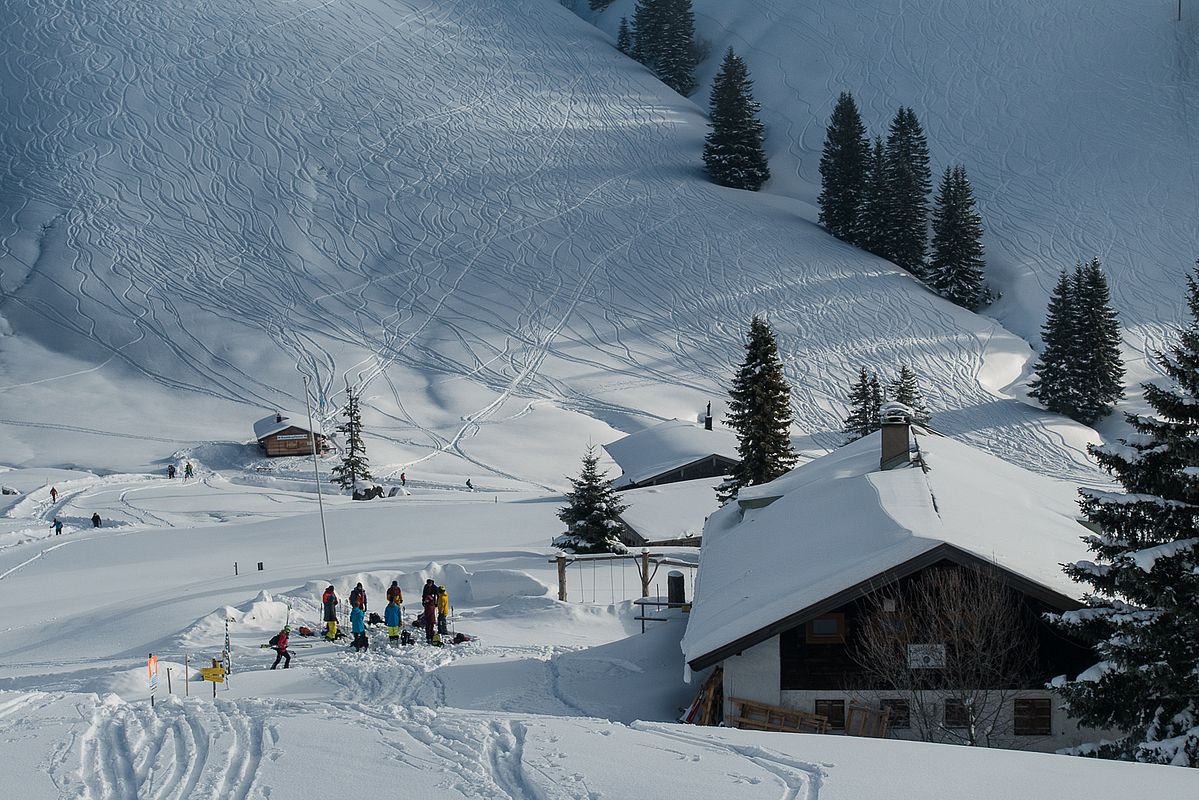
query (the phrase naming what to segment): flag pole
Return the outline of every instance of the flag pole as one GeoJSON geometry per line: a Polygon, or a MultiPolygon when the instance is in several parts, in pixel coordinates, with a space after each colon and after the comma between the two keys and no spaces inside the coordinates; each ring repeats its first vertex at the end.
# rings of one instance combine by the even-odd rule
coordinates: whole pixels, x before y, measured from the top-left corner
{"type": "Polygon", "coordinates": [[[304,395],[309,424],[309,438],[313,457],[315,478],[323,541],[327,565],[330,564],[327,536],[323,507],[323,500],[321,492],[315,435],[308,389],[309,385],[309,377],[305,374],[303,378],[305,387],[304,395]]]}

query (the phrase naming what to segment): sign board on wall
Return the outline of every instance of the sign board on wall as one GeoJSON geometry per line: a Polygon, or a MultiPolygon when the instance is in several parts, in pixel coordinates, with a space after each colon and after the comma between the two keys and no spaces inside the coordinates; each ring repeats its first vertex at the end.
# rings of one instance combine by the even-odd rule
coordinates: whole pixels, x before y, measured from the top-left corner
{"type": "Polygon", "coordinates": [[[945,644],[908,644],[908,651],[909,669],[942,669],[946,666],[945,644]]]}

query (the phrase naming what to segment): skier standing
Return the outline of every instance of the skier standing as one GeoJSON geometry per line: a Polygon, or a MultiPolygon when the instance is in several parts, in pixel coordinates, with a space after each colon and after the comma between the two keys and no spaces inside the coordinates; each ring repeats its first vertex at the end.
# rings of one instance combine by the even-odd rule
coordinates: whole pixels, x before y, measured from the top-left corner
{"type": "Polygon", "coordinates": [[[390,596],[390,589],[389,591],[389,601],[385,609],[384,618],[385,624],[388,629],[389,642],[394,645],[398,643],[400,638],[400,627],[402,623],[402,610],[398,598],[390,596]]]}
{"type": "Polygon", "coordinates": [[[323,613],[323,619],[326,624],[326,639],[332,641],[336,638],[337,630],[337,616],[336,607],[339,602],[335,592],[334,587],[330,584],[322,595],[323,613]]]}
{"type": "Polygon", "coordinates": [[[402,472],[400,477],[401,483],[402,486],[406,487],[406,473],[402,472]]]}
{"type": "Polygon", "coordinates": [[[63,523],[56,517],[52,521],[52,526],[55,532],[55,535],[61,535],[63,527],[63,523]]]}
{"type": "Polygon", "coordinates": [[[56,488],[52,486],[49,492],[51,497],[52,503],[56,503],[58,494],[56,488]]]}
{"type": "Polygon", "coordinates": [[[352,608],[360,608],[365,612],[367,608],[367,603],[366,594],[361,582],[358,582],[353,590],[351,590],[349,597],[349,602],[352,608]]]}
{"type": "Polygon", "coordinates": [[[366,650],[368,646],[365,624],[365,611],[359,606],[354,606],[350,612],[351,630],[353,637],[352,645],[356,651],[360,652],[366,650]]]}
{"type": "Polygon", "coordinates": [[[194,474],[192,464],[189,462],[185,463],[184,476],[187,480],[188,479],[192,478],[194,474]]]}
{"type": "Polygon", "coordinates": [[[425,593],[422,598],[422,604],[423,612],[422,617],[424,624],[426,636],[426,642],[431,645],[439,642],[439,638],[436,632],[435,624],[437,612],[437,602],[436,591],[432,593],[425,593]]]}
{"type": "Polygon", "coordinates": [[[398,585],[398,581],[394,580],[391,585],[387,590],[386,595],[387,602],[391,602],[394,600],[402,605],[403,603],[403,598],[402,591],[398,585]]]}
{"type": "Polygon", "coordinates": [[[437,624],[438,628],[438,632],[442,635],[448,635],[448,622],[449,610],[448,595],[444,586],[438,586],[437,600],[438,616],[437,624]]]}
{"type": "Polygon", "coordinates": [[[94,528],[97,528],[101,527],[101,518],[98,512],[94,512],[91,518],[92,523],[94,528]]]}
{"type": "Polygon", "coordinates": [[[169,479],[174,479],[176,475],[176,468],[174,464],[169,464],[167,468],[167,475],[169,479]]]}
{"type": "Polygon", "coordinates": [[[289,668],[291,655],[287,648],[290,630],[290,626],[286,626],[276,635],[274,645],[277,655],[274,663],[270,669],[273,670],[277,668],[280,661],[285,659],[283,669],[289,668]]]}

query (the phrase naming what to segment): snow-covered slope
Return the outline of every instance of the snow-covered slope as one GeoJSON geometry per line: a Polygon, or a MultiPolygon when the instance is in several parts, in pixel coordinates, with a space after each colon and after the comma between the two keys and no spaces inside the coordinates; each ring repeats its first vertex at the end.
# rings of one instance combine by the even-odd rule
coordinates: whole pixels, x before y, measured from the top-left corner
{"type": "MultiPolygon", "coordinates": [[[[1003,389],[1020,376],[1030,351],[1022,340],[932,296],[897,269],[824,236],[788,198],[723,190],[705,183],[699,170],[703,115],[614,51],[603,33],[550,0],[392,0],[126,3],[115,0],[35,0],[0,31],[0,153],[6,178],[0,198],[0,429],[0,463],[142,469],[197,441],[246,441],[252,421],[279,407],[302,409],[303,376],[311,377],[319,417],[334,412],[347,382],[360,385],[376,472],[508,486],[561,485],[589,439],[602,442],[662,419],[693,416],[709,400],[720,401],[751,313],[770,313],[794,387],[801,447],[818,451],[838,443],[845,385],[861,364],[889,371],[904,361],[926,376],[939,427],[1035,470],[1092,479],[1078,448],[1089,433],[1007,399],[1003,389]]],[[[773,125],[772,141],[816,146],[814,116],[804,137],[773,125]]],[[[794,99],[803,106],[827,101],[823,87],[794,99]]],[[[795,71],[784,61],[779,79],[792,83],[795,71]]]]}

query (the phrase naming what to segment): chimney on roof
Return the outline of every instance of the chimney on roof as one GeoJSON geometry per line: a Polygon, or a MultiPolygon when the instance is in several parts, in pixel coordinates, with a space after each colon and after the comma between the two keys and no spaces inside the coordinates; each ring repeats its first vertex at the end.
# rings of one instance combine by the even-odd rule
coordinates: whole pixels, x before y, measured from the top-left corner
{"type": "Polygon", "coordinates": [[[880,469],[887,470],[905,466],[910,463],[910,427],[913,414],[912,409],[902,403],[890,402],[880,407],[881,443],[880,469]]]}
{"type": "Polygon", "coordinates": [[[280,423],[284,420],[283,419],[281,412],[276,411],[276,423],[280,423]]]}
{"type": "Polygon", "coordinates": [[[706,411],[704,419],[704,426],[705,430],[712,431],[711,401],[708,401],[706,411]]]}

